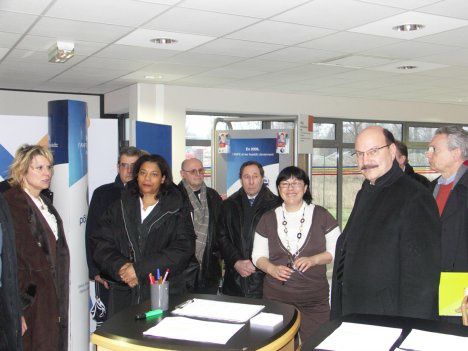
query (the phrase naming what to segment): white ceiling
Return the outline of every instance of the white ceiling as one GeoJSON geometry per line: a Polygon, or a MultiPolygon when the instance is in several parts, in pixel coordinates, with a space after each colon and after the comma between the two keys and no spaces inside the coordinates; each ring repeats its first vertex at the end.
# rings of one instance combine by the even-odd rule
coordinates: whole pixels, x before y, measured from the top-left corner
{"type": "Polygon", "coordinates": [[[138,82],[303,94],[357,97],[406,101],[419,101],[468,105],[468,0],[169,0],[0,0],[0,88],[91,93],[106,93],[138,82]],[[75,57],[63,64],[48,63],[47,50],[58,40],[75,42],[75,57]],[[401,33],[391,30],[393,26],[411,22],[427,25],[422,31],[401,33]],[[150,38],[167,37],[177,39],[177,44],[164,46],[152,44],[150,38]],[[404,65],[414,65],[419,68],[410,71],[396,69],[404,65]]]}

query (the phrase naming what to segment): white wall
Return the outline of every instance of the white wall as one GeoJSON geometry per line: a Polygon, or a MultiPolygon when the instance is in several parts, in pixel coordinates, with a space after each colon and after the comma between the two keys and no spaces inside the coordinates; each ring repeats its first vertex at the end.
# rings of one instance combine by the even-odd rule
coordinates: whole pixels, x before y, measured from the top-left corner
{"type": "Polygon", "coordinates": [[[96,95],[80,95],[68,94],[52,93],[32,92],[20,91],[0,90],[0,115],[40,116],[48,116],[48,101],[56,100],[69,99],[87,102],[88,110],[88,116],[91,118],[100,118],[100,96],[96,95]]]}
{"type": "MultiPolygon", "coordinates": [[[[393,120],[406,121],[466,123],[468,115],[468,106],[410,102],[401,102],[382,100],[374,100],[320,96],[271,93],[249,91],[173,86],[164,86],[164,94],[158,94],[164,97],[163,105],[164,113],[163,123],[173,125],[173,164],[177,165],[182,162],[185,154],[185,117],[187,111],[217,112],[224,113],[243,113],[285,115],[308,114],[320,117],[393,120]]],[[[121,113],[129,108],[129,100],[128,87],[105,95],[105,113],[121,113]]],[[[156,122],[156,116],[154,116],[152,122],[156,122]]],[[[178,177],[176,171],[173,176],[178,177]]]]}

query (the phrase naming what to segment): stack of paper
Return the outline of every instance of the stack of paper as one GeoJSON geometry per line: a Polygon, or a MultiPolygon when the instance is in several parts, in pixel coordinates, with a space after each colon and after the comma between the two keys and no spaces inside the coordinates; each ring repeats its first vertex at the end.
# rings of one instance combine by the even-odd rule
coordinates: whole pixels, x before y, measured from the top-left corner
{"type": "Polygon", "coordinates": [[[183,303],[180,307],[173,310],[172,314],[189,317],[226,321],[236,323],[244,323],[261,311],[266,306],[260,305],[256,305],[236,303],[199,299],[194,299],[183,303]]]}
{"type": "Polygon", "coordinates": [[[281,325],[283,321],[283,316],[279,314],[267,313],[262,312],[250,319],[250,324],[252,327],[265,328],[270,328],[272,329],[279,325],[281,325]]]}
{"type": "Polygon", "coordinates": [[[245,325],[243,324],[235,324],[203,321],[182,317],[166,317],[155,326],[149,329],[143,333],[144,335],[191,341],[224,344],[240,329],[245,325]]]}
{"type": "Polygon", "coordinates": [[[315,348],[322,350],[349,351],[388,351],[401,335],[401,329],[368,325],[343,322],[339,328],[338,328],[319,345],[315,348]]]}
{"type": "Polygon", "coordinates": [[[427,351],[438,351],[442,350],[459,351],[468,351],[468,337],[463,337],[424,331],[413,329],[400,346],[400,348],[405,349],[427,351]]]}

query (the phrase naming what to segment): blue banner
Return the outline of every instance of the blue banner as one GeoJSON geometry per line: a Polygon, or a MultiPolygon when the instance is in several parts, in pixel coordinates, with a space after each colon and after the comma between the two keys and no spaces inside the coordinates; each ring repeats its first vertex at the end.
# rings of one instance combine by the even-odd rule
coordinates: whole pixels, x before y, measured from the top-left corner
{"type": "Polygon", "coordinates": [[[136,147],[152,154],[158,154],[164,158],[172,169],[172,126],[136,121],[136,147]]]}
{"type": "MultiPolygon", "coordinates": [[[[252,160],[261,164],[264,168],[273,168],[277,171],[279,167],[279,156],[276,152],[276,138],[263,138],[261,139],[230,139],[230,152],[227,156],[227,162],[228,166],[227,173],[227,189],[229,189],[239,181],[239,169],[244,162],[252,160]]],[[[272,181],[274,183],[276,179],[270,179],[268,175],[271,172],[266,172],[265,182],[269,185],[272,181]]],[[[227,192],[232,194],[232,190],[227,192]]]]}

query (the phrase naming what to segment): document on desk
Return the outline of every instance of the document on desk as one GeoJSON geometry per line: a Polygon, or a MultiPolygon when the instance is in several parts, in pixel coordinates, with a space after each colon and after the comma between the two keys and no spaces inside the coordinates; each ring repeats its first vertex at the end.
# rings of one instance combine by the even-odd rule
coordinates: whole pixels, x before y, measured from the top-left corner
{"type": "Polygon", "coordinates": [[[226,344],[231,337],[245,325],[243,324],[238,324],[215,322],[204,321],[181,317],[166,317],[155,326],[142,333],[147,336],[152,336],[183,340],[222,344],[226,344]]]}
{"type": "Polygon", "coordinates": [[[200,299],[196,299],[189,300],[176,307],[172,312],[173,314],[181,316],[216,320],[237,323],[244,323],[261,311],[266,306],[262,305],[256,305],[237,303],[200,299]]]}
{"type": "Polygon", "coordinates": [[[348,351],[388,351],[401,335],[402,329],[354,323],[343,322],[339,328],[338,328],[321,343],[315,348],[321,350],[348,351]]]}
{"type": "Polygon", "coordinates": [[[427,351],[438,351],[442,350],[459,351],[464,351],[468,350],[468,337],[464,337],[446,334],[437,333],[424,331],[416,329],[413,329],[399,347],[401,349],[405,349],[427,351]]]}

